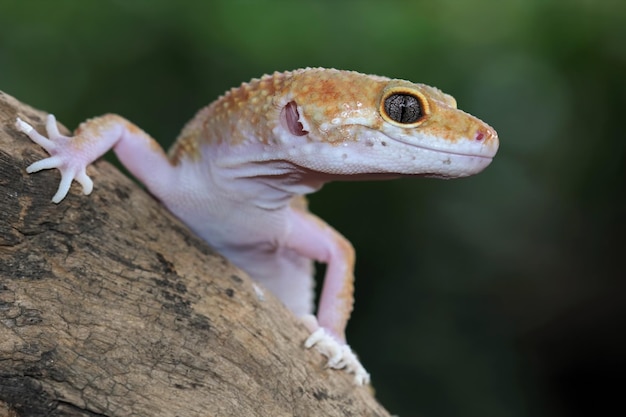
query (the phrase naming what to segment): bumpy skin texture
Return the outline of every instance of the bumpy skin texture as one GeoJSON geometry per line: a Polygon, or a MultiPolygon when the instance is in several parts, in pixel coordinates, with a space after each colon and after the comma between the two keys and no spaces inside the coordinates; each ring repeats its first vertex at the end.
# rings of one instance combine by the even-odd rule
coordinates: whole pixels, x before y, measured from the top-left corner
{"type": "Polygon", "coordinates": [[[233,89],[199,112],[185,127],[167,156],[152,138],[132,123],[117,115],[106,115],[83,122],[72,138],[59,135],[53,115],[48,118],[46,137],[39,134],[29,125],[18,119],[16,126],[52,155],[27,167],[28,172],[58,167],[63,178],[53,201],[58,203],[65,197],[74,179],[81,183],[85,194],[91,193],[93,184],[85,172],[87,166],[112,148],[120,160],[148,189],[193,230],[234,263],[276,294],[296,314],[302,317],[312,333],[305,343],[305,347],[315,347],[328,358],[329,365],[353,373],[357,384],[369,382],[369,376],[345,341],[345,328],[353,306],[353,284],[354,250],[346,239],[320,219],[308,212],[304,195],[318,190],[324,183],[334,180],[384,179],[405,176],[463,177],[481,172],[490,163],[498,148],[498,136],[492,128],[478,119],[457,109],[455,99],[435,88],[400,80],[333,69],[311,68],[264,76],[233,89]],[[316,317],[313,315],[313,260],[328,264],[316,317]]]}

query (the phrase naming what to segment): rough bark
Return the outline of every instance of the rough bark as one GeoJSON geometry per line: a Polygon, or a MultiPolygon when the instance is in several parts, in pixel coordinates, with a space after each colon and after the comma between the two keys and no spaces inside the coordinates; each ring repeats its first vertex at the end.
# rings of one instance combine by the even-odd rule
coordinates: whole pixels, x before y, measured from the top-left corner
{"type": "Polygon", "coordinates": [[[308,332],[269,292],[260,293],[247,276],[209,248],[143,190],[109,164],[100,160],[89,172],[96,184],[93,194],[86,198],[76,184],[61,205],[49,202],[59,182],[59,173],[53,169],[28,176],[24,168],[46,154],[13,126],[17,115],[43,131],[44,114],[0,92],[0,385],[0,416],[389,416],[365,387],[356,387],[347,373],[326,369],[319,353],[302,348],[308,332]]]}

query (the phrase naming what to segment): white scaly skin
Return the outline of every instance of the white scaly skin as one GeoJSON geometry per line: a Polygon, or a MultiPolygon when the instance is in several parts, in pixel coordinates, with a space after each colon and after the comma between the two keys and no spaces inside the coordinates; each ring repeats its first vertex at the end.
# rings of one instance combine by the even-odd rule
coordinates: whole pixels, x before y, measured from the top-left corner
{"type": "Polygon", "coordinates": [[[329,366],[344,369],[353,374],[357,384],[369,383],[369,376],[345,341],[345,328],[352,310],[354,250],[348,241],[319,218],[308,212],[304,195],[318,190],[324,183],[335,180],[382,179],[409,176],[461,177],[476,174],[489,165],[498,148],[498,136],[492,128],[478,119],[457,109],[453,98],[432,87],[383,77],[329,69],[309,68],[261,77],[232,90],[198,113],[186,126],[167,156],[156,142],[139,128],[120,116],[110,114],[85,121],[70,138],[59,134],[54,116],[50,115],[47,122],[47,138],[18,118],[15,126],[52,155],[27,167],[28,173],[58,167],[63,177],[52,202],[59,203],[68,193],[72,180],[78,181],[88,195],[94,185],[85,172],[86,167],[112,148],[124,166],[176,215],[217,250],[277,295],[296,315],[301,316],[312,334],[305,343],[306,348],[314,347],[327,357],[329,366]],[[313,314],[313,260],[328,264],[316,318],[313,314]]]}

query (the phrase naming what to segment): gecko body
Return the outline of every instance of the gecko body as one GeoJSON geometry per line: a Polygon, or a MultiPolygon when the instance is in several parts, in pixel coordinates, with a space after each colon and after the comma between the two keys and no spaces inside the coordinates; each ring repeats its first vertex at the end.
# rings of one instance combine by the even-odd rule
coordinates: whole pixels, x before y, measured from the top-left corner
{"type": "Polygon", "coordinates": [[[358,384],[369,382],[369,376],[346,343],[345,330],[353,305],[353,285],[354,249],[345,238],[307,210],[304,195],[317,191],[324,183],[335,180],[385,179],[405,176],[462,177],[478,173],[489,165],[498,148],[498,136],[492,128],[480,120],[457,109],[454,98],[435,88],[406,81],[316,67],[264,76],[232,89],[198,113],[185,127],[167,156],[151,137],[126,119],[109,114],[82,123],[71,138],[59,135],[54,117],[50,115],[47,122],[47,138],[19,119],[15,125],[49,152],[50,156],[27,167],[28,172],[57,167],[63,177],[53,201],[58,203],[65,197],[74,179],[81,183],[85,194],[90,194],[93,184],[84,169],[111,148],[125,167],[177,216],[218,251],[275,294],[292,311],[304,320],[311,333],[304,345],[316,348],[327,357],[330,366],[352,372],[358,384]],[[316,316],[313,316],[313,260],[325,263],[327,267],[316,316]]]}

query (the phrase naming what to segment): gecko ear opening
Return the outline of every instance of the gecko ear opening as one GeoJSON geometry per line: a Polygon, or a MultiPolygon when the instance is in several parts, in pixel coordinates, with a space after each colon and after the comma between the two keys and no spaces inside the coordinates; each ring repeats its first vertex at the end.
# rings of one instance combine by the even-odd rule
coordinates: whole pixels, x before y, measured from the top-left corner
{"type": "Polygon", "coordinates": [[[308,134],[309,132],[304,129],[302,123],[299,121],[300,117],[297,107],[296,101],[291,101],[283,107],[281,112],[280,119],[283,125],[292,135],[297,136],[303,136],[308,134]]]}

